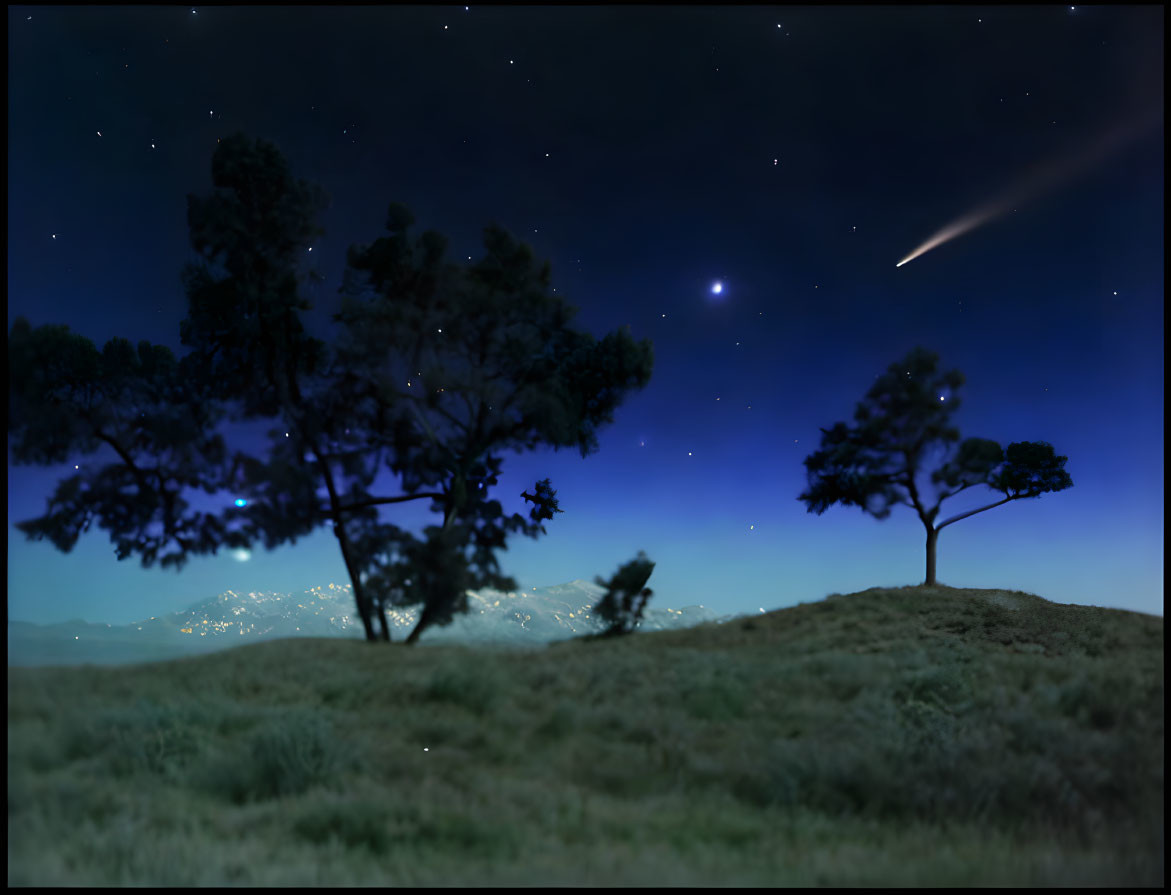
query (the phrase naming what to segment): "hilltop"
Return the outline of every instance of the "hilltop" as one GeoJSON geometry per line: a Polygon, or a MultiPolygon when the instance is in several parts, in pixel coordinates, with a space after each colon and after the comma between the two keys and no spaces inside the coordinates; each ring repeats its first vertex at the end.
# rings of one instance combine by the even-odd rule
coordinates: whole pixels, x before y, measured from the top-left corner
{"type": "Polygon", "coordinates": [[[417,650],[336,638],[281,639],[165,662],[118,668],[9,669],[9,885],[494,885],[1161,886],[1163,882],[1163,619],[1141,613],[1054,603],[1026,593],[941,587],[874,588],[744,618],[600,641],[573,639],[522,652],[452,644],[417,650]]]}

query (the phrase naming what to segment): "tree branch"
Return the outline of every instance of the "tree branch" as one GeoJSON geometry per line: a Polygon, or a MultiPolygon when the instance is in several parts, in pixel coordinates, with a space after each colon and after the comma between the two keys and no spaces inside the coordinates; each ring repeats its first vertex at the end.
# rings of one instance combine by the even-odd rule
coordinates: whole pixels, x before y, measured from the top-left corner
{"type": "Polygon", "coordinates": [[[939,498],[940,501],[947,499],[971,487],[982,484],[988,484],[985,482],[970,482],[960,486],[953,491],[941,494],[939,498]]]}
{"type": "Polygon", "coordinates": [[[926,510],[920,499],[914,479],[915,467],[910,448],[902,451],[906,461],[906,480],[899,483],[908,490],[912,504],[924,525],[930,527],[933,516],[938,512],[939,504],[931,511],[926,510]]]}
{"type": "Polygon", "coordinates": [[[946,526],[975,514],[997,507],[1019,497],[1019,495],[1011,495],[1002,500],[983,507],[959,514],[941,523],[936,528],[936,532],[946,526]]]}
{"type": "MultiPolygon", "coordinates": [[[[446,494],[428,492],[419,494],[382,498],[375,498],[337,506],[337,512],[349,511],[372,506],[396,503],[417,499],[429,498],[442,500],[446,498],[446,494]]],[[[319,511],[329,514],[333,510],[329,508],[325,508],[319,511]]]]}
{"type": "Polygon", "coordinates": [[[131,469],[141,486],[146,489],[151,489],[144,470],[143,470],[135,464],[133,460],[117,440],[103,432],[95,426],[94,433],[97,437],[111,445],[122,460],[131,469]]]}

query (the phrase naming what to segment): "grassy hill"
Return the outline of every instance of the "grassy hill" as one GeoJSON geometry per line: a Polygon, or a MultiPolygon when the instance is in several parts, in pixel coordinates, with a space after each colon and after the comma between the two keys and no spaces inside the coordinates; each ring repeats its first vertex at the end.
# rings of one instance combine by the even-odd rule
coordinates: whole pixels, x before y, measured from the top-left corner
{"type": "Polygon", "coordinates": [[[1026,593],[941,587],[867,590],[726,623],[603,641],[569,641],[533,651],[439,646],[423,650],[322,638],[278,641],[161,663],[118,668],[9,669],[9,885],[546,885],[1119,886],[1163,884],[1163,619],[1134,612],[1057,604],[1026,593]]]}

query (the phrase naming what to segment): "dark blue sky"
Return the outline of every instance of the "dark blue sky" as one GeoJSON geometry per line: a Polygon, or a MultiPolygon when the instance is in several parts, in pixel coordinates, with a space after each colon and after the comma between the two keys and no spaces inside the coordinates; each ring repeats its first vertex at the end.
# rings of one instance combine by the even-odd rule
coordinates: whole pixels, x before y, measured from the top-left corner
{"type": "MultiPolygon", "coordinates": [[[[311,259],[326,281],[311,289],[310,330],[328,338],[347,246],[381,236],[388,201],[405,202],[422,228],[448,234],[453,257],[478,256],[483,225],[498,221],[551,261],[556,291],[581,309],[575,323],[599,337],[623,324],[655,345],[652,383],[626,401],[590,458],[568,451],[506,456],[497,496],[509,512],[527,512],[519,492],[548,475],[564,509],[538,541],[516,538],[500,561],[524,589],[610,574],[642,548],[658,564],[650,581],[657,606],[707,605],[723,612],[769,609],[878,585],[922,582],[924,528],[906,507],[880,523],[853,507],[811,516],[796,498],[821,427],[849,418],[875,376],[920,343],[968,378],[955,420],[964,436],[1051,442],[1068,460],[1074,488],[974,515],[940,534],[938,578],[947,585],[1027,590],[1051,600],[1163,612],[1163,11],[1161,7],[1032,7],[177,7],[9,7],[9,322],[65,323],[100,345],[115,335],[180,347],[178,333],[186,308],[178,273],[187,260],[186,194],[207,192],[216,138],[238,131],[275,142],[298,175],[323,186],[332,200],[311,259]],[[894,265],[944,226],[1003,196],[1005,213],[897,269],[894,265]],[[1004,193],[1072,166],[1038,195],[1004,193]],[[1114,134],[1116,147],[1094,160],[1084,156],[1114,134]]],[[[9,618],[124,622],[169,611],[226,590],[295,590],[347,580],[334,537],[325,530],[272,553],[193,559],[179,574],[117,561],[105,533],[94,528],[69,555],[24,539],[12,524],[40,514],[62,470],[9,464],[9,618]]],[[[944,517],[997,499],[983,487],[944,502],[944,517]]],[[[435,517],[412,503],[383,517],[418,525],[435,517]]],[[[388,475],[374,494],[398,493],[388,475]]]]}

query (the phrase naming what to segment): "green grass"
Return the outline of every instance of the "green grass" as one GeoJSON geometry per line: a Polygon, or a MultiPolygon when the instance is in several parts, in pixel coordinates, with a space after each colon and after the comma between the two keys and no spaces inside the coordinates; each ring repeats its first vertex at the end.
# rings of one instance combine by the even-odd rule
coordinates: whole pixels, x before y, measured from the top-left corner
{"type": "Polygon", "coordinates": [[[920,587],[870,590],[717,625],[521,651],[444,647],[415,648],[326,639],[278,641],[162,663],[125,667],[9,669],[9,885],[373,885],[1163,886],[1163,620],[1134,612],[1057,604],[1024,593],[920,587]]]}

